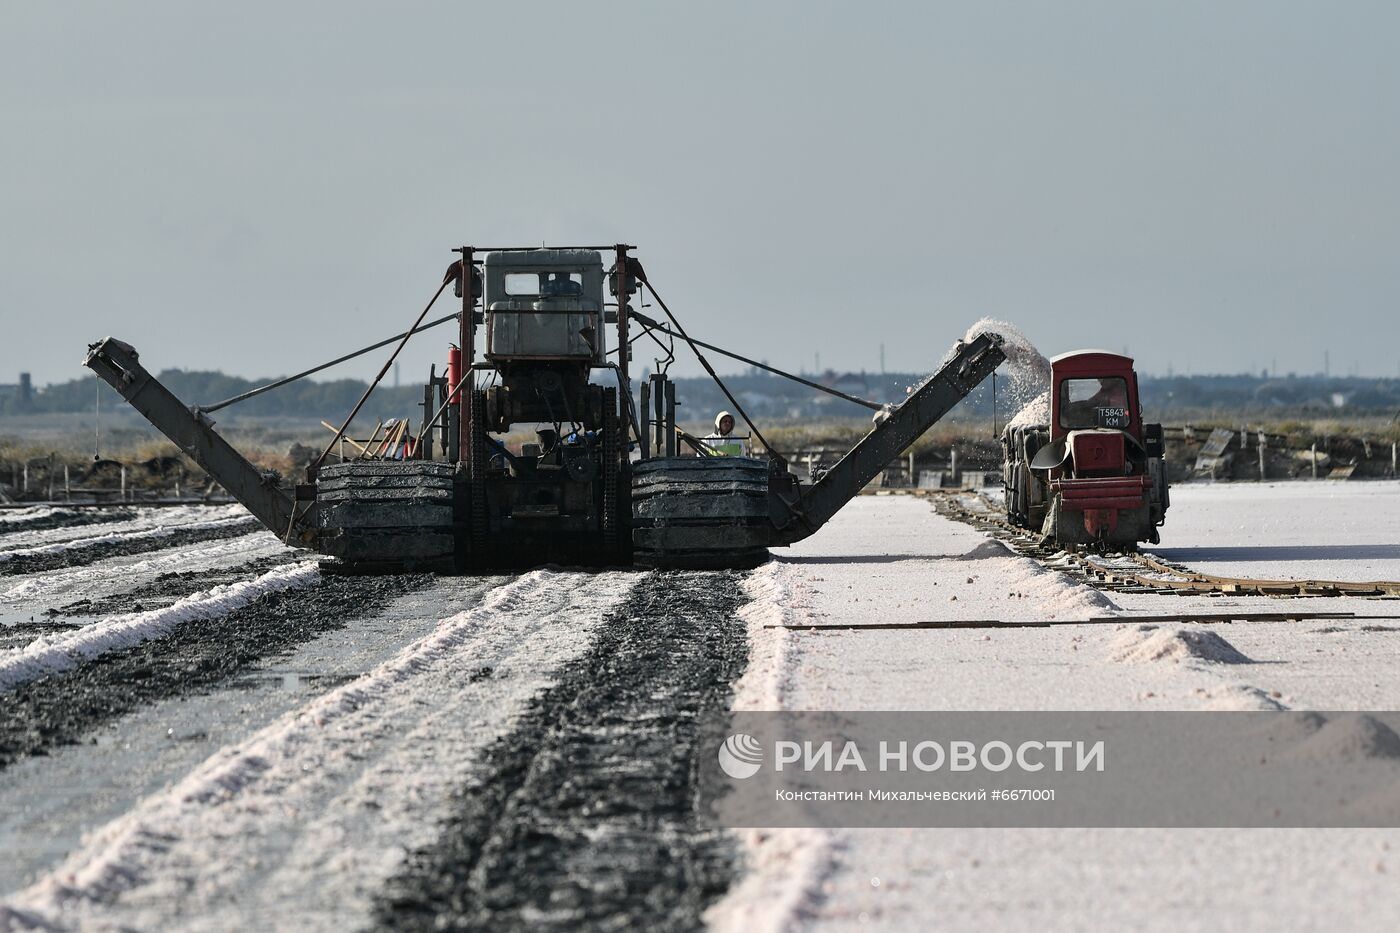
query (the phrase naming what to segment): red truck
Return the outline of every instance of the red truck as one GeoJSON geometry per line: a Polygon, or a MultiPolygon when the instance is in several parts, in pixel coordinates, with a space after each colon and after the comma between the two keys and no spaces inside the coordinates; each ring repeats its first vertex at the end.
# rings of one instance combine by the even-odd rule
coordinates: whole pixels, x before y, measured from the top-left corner
{"type": "Polygon", "coordinates": [[[1162,425],[1143,423],[1133,359],[1095,349],[1061,354],[1051,360],[1050,425],[1009,425],[1002,435],[1004,461],[1003,474],[1007,518],[1013,524],[1040,532],[1046,541],[1064,547],[1093,547],[1105,550],[1134,550],[1139,542],[1157,543],[1169,501],[1162,425]]]}

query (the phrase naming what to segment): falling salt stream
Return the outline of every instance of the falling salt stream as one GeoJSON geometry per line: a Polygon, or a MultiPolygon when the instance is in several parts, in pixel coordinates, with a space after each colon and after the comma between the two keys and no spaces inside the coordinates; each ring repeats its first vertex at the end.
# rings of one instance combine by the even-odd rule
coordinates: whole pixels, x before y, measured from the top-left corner
{"type": "Polygon", "coordinates": [[[1008,423],[1009,427],[1048,423],[1050,415],[1050,394],[1051,367],[1049,361],[1015,324],[992,318],[981,318],[969,328],[963,338],[964,342],[968,342],[985,333],[996,334],[1002,338],[1002,349],[1006,356],[1004,371],[1009,396],[1016,413],[1008,423]]]}

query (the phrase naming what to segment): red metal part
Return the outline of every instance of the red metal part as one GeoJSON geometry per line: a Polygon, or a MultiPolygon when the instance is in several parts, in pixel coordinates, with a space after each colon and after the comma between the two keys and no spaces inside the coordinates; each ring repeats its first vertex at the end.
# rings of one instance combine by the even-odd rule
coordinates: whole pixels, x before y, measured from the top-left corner
{"type": "Polygon", "coordinates": [[[1146,503],[1148,491],[1153,487],[1151,477],[1146,475],[1116,477],[1057,479],[1050,483],[1051,491],[1060,494],[1063,508],[1078,511],[1109,509],[1134,509],[1142,507],[1146,503]]]}
{"type": "MultiPolygon", "coordinates": [[[[450,391],[456,389],[462,375],[462,350],[456,346],[451,346],[448,351],[447,366],[447,383],[450,391]]],[[[456,404],[461,395],[455,392],[449,402],[456,404]]]]}
{"type": "Polygon", "coordinates": [[[1118,522],[1118,511],[1115,507],[1105,509],[1086,509],[1083,514],[1085,529],[1092,536],[1096,538],[1103,538],[1111,535],[1116,531],[1118,522]]]}
{"type": "Polygon", "coordinates": [[[462,369],[462,351],[458,346],[454,345],[449,347],[447,360],[448,368],[447,376],[449,386],[454,387],[460,381],[462,369]]]}
{"type": "Polygon", "coordinates": [[[1082,477],[1109,474],[1123,475],[1125,460],[1125,448],[1124,435],[1117,431],[1081,431],[1071,435],[1071,446],[1075,475],[1082,477]]]}

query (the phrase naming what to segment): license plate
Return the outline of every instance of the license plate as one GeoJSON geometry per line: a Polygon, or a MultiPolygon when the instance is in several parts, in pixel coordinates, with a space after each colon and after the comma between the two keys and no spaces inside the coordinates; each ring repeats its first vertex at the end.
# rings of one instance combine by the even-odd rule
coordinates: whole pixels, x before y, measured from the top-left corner
{"type": "Polygon", "coordinates": [[[1124,408],[1097,408],[1097,422],[1100,427],[1119,429],[1127,429],[1131,423],[1128,410],[1124,408]]]}

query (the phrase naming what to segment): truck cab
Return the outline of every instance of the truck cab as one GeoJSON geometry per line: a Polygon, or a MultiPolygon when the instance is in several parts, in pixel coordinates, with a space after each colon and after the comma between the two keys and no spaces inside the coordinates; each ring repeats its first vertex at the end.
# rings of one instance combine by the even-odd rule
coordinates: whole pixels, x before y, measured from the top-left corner
{"type": "Polygon", "coordinates": [[[602,259],[596,250],[541,250],[487,253],[484,262],[484,295],[486,338],[485,358],[502,365],[521,360],[552,361],[584,366],[605,365],[606,347],[601,322],[604,301],[602,259]]]}
{"type": "Polygon", "coordinates": [[[483,260],[484,358],[498,373],[497,383],[486,390],[486,411],[489,430],[503,432],[523,423],[572,424],[595,430],[601,423],[602,387],[588,385],[592,369],[608,365],[604,312],[604,273],[601,254],[595,250],[541,249],[488,252],[483,260]]]}

